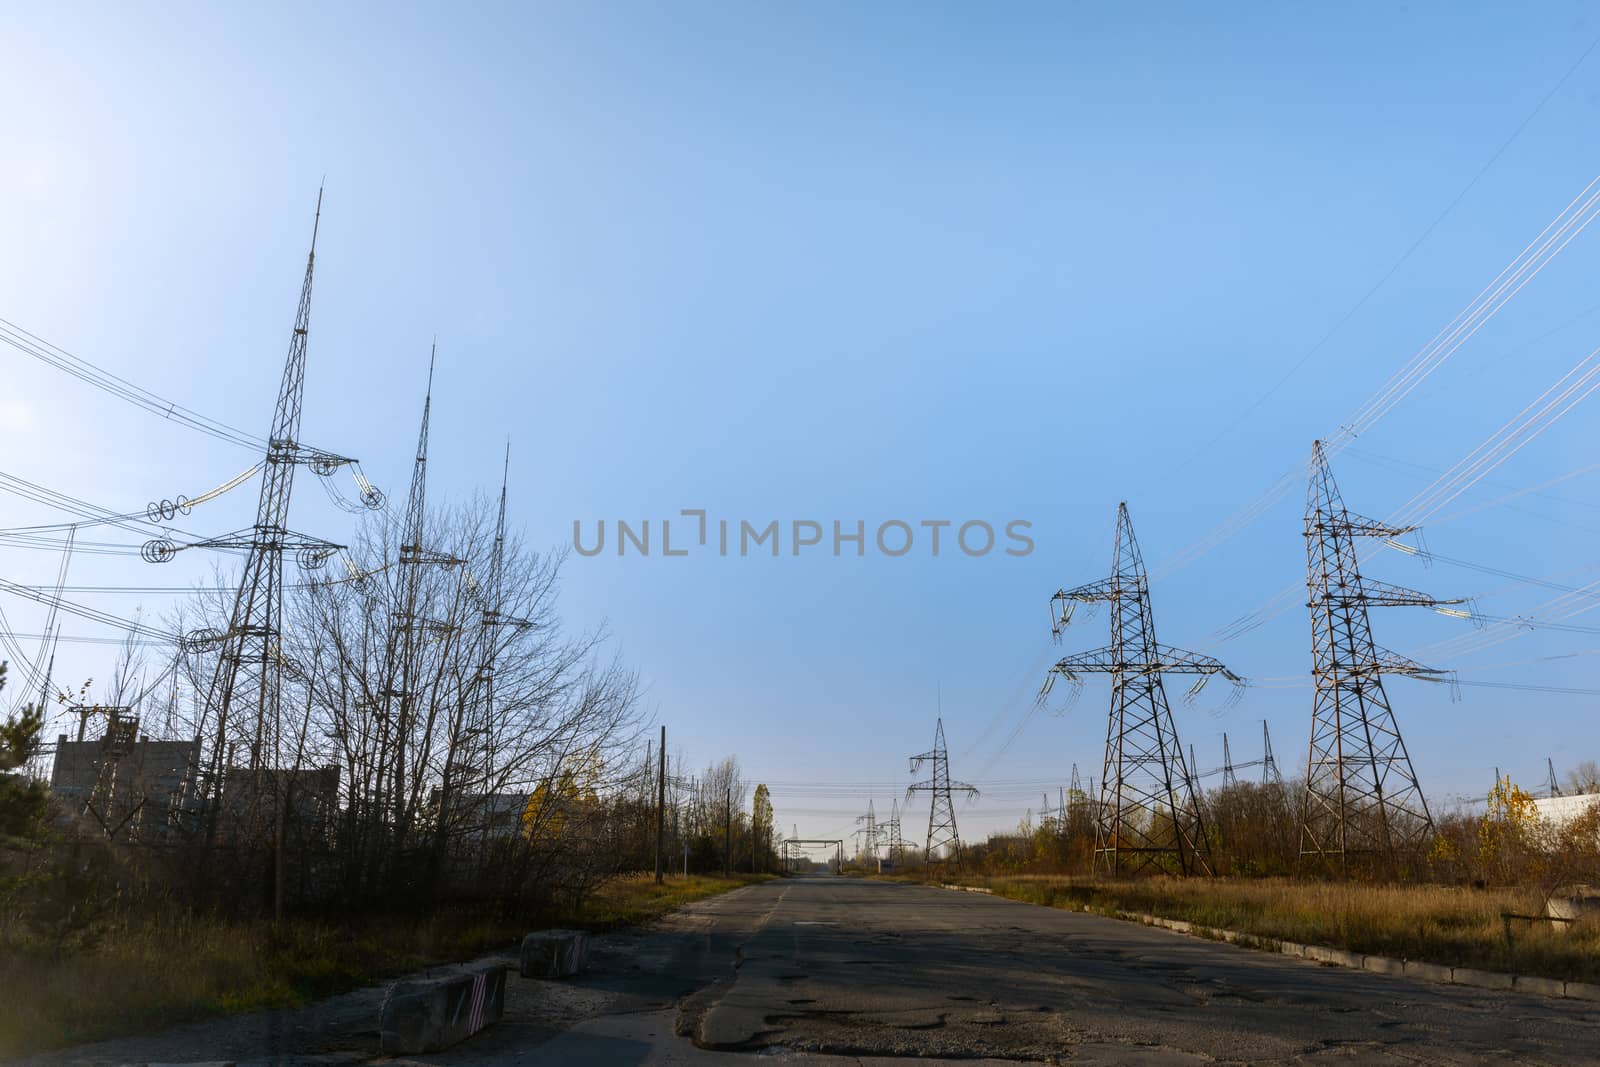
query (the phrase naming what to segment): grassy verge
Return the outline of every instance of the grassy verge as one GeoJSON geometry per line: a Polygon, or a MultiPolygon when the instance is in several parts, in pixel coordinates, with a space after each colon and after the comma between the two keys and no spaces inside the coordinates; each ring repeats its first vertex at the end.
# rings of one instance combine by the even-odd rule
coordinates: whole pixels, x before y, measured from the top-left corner
{"type": "Polygon", "coordinates": [[[961,879],[961,883],[989,887],[995,894],[1030,903],[1102,913],[1143,912],[1212,928],[1233,930],[1266,940],[1283,940],[1334,947],[1362,953],[1569,980],[1600,981],[1600,923],[1583,923],[1565,931],[1551,930],[1549,924],[1513,922],[1513,938],[1508,945],[1501,913],[1541,914],[1544,900],[1536,892],[1516,889],[1474,889],[1420,885],[1389,886],[1268,879],[1243,880],[1150,878],[1133,881],[1103,881],[1080,877],[1020,875],[961,879]]]}
{"type": "Polygon", "coordinates": [[[342,992],[385,977],[514,946],[529,929],[559,925],[604,930],[650,921],[681,905],[758,881],[763,877],[671,877],[660,887],[647,875],[615,879],[589,897],[580,909],[568,907],[533,915],[478,914],[448,910],[425,917],[375,917],[341,925],[296,918],[276,927],[268,921],[243,922],[185,915],[132,917],[95,931],[90,943],[67,950],[5,945],[0,956],[0,1057],[148,1030],[225,1013],[285,1006],[342,992]]]}

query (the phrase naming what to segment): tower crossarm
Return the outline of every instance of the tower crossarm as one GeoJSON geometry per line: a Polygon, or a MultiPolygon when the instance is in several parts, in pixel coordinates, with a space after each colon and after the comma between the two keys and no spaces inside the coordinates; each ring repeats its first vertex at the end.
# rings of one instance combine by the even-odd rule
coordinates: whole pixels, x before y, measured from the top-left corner
{"type": "Polygon", "coordinates": [[[1070,624],[1076,605],[1112,601],[1120,597],[1122,584],[1117,578],[1109,578],[1076,587],[1057,591],[1050,600],[1050,609],[1052,633],[1058,638],[1064,629],[1070,624]]]}
{"type": "Polygon", "coordinates": [[[1129,674],[1161,672],[1199,674],[1220,674],[1232,681],[1239,680],[1223,663],[1211,657],[1166,645],[1156,644],[1156,659],[1148,662],[1125,659],[1127,649],[1119,650],[1114,645],[1064,657],[1051,670],[1073,680],[1079,673],[1125,673],[1129,674]]]}
{"type": "Polygon", "coordinates": [[[928,780],[911,784],[906,791],[906,796],[909,801],[915,793],[941,791],[947,788],[953,793],[962,792],[975,799],[981,796],[980,790],[976,787],[964,782],[954,781],[944,783],[928,780]]]}
{"type": "Polygon", "coordinates": [[[158,563],[168,562],[180,551],[197,548],[211,549],[260,550],[298,553],[301,565],[308,570],[318,569],[333,555],[347,546],[293,531],[258,525],[252,528],[181,544],[163,538],[149,541],[141,548],[141,554],[147,562],[158,563]]]}
{"type": "Polygon", "coordinates": [[[1390,674],[1435,677],[1442,677],[1448,673],[1444,670],[1426,666],[1402,655],[1386,649],[1377,648],[1377,671],[1383,674],[1390,674]]]}
{"type": "Polygon", "coordinates": [[[325,477],[348,465],[359,463],[356,458],[344,456],[309,446],[292,442],[284,442],[285,460],[308,466],[318,475],[325,477]]]}
{"type": "Polygon", "coordinates": [[[1353,536],[1376,537],[1394,537],[1413,532],[1420,527],[1413,525],[1398,526],[1348,512],[1344,512],[1332,521],[1353,536]]]}
{"type": "Polygon", "coordinates": [[[1406,606],[1433,607],[1466,603],[1466,598],[1441,599],[1425,593],[1379,581],[1363,578],[1357,582],[1338,586],[1330,584],[1314,593],[1310,606],[1316,607],[1322,600],[1347,605],[1360,605],[1368,607],[1406,606]]]}
{"type": "Polygon", "coordinates": [[[1109,601],[1121,596],[1124,583],[1113,577],[1084,584],[1074,588],[1059,590],[1052,598],[1053,602],[1066,601],[1088,603],[1109,601]]]}

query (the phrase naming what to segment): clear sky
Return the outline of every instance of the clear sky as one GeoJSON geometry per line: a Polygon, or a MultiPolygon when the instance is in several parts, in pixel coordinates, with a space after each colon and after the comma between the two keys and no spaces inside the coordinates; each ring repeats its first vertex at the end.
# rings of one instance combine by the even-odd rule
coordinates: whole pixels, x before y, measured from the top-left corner
{"type": "MultiPolygon", "coordinates": [[[[1148,562],[1169,561],[1294,466],[1475,296],[1600,170],[1600,52],[1573,69],[1600,31],[1589,5],[1173,5],[536,4],[451,6],[31,5],[8,13],[0,75],[0,315],[126,378],[222,420],[265,434],[299,287],[316,189],[326,175],[305,407],[305,439],[361,458],[372,480],[403,495],[431,338],[439,337],[430,485],[437,501],[492,488],[509,434],[512,518],[536,544],[570,544],[573,522],[661,520],[693,507],[736,521],[1029,520],[1032,555],[790,556],[571,559],[561,601],[574,626],[608,625],[673,741],[693,765],[737,752],[752,779],[769,781],[781,825],[835,837],[872,798],[884,814],[942,707],[957,776],[986,787],[983,801],[960,809],[966,836],[1015,822],[1071,770],[1098,773],[1109,686],[1099,678],[1065,715],[1027,714],[1050,655],[1048,596],[1107,572],[1117,501],[1127,501],[1148,562]]],[[[1563,254],[1334,466],[1351,509],[1386,517],[1600,344],[1600,226],[1563,254]]],[[[171,426],[4,348],[0,470],[121,511],[216,485],[254,462],[247,452],[171,426]]],[[[1594,463],[1597,409],[1590,400],[1441,513],[1427,540],[1438,555],[1566,584],[1593,581],[1600,491],[1594,472],[1456,519],[1449,516],[1594,463]]],[[[1593,695],[1440,687],[1396,678],[1389,691],[1429,796],[1484,793],[1497,765],[1526,783],[1600,752],[1593,695]]],[[[1310,629],[1300,604],[1237,640],[1216,641],[1224,625],[1305,577],[1299,486],[1216,551],[1158,574],[1152,593],[1161,640],[1214,653],[1245,676],[1306,685],[1310,629]]],[[[1203,766],[1258,756],[1263,718],[1287,767],[1305,758],[1310,688],[1256,688],[1223,716],[1181,706],[1177,727],[1203,766]]],[[[1595,689],[1600,635],[1541,631],[1435,663],[1472,680],[1595,689]]],[[[1550,589],[1384,551],[1370,573],[1515,616],[1555,596],[1550,589]]],[[[1417,656],[1471,626],[1436,614],[1389,610],[1374,619],[1380,644],[1417,656]]],[[[193,577],[121,557],[77,556],[71,583],[136,586],[193,577]]],[[[293,524],[338,541],[351,523],[303,479],[293,524]]],[[[248,524],[253,489],[196,512],[188,526],[211,533],[248,524]]],[[[54,553],[5,547],[0,572],[15,581],[51,581],[54,553]]],[[[63,680],[106,675],[109,649],[73,643],[56,667],[63,680]]],[[[118,613],[166,611],[161,596],[86,593],[76,598],[118,613]]],[[[1105,615],[1069,630],[1061,652],[1105,644],[1105,615]]],[[[6,527],[55,520],[49,511],[6,497],[6,527]]],[[[13,598],[0,603],[16,631],[38,632],[40,612],[13,598]]]]}

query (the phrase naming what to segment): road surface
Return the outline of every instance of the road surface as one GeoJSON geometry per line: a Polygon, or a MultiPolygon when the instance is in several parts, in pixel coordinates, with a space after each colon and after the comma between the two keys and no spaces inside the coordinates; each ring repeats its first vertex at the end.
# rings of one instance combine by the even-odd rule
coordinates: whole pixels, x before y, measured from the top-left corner
{"type": "MultiPolygon", "coordinates": [[[[510,979],[505,1021],[450,1051],[399,1061],[459,1067],[524,1064],[623,1067],[635,1065],[856,1064],[888,1067],[907,1055],[939,1060],[1085,1064],[1298,1063],[1593,1063],[1600,1059],[1600,1005],[1438,985],[1326,966],[1113,920],[934,888],[835,878],[805,878],[766,883],[686,907],[650,929],[600,938],[591,974],[565,983],[510,979]]],[[[234,1059],[326,1064],[367,1062],[375,1045],[376,994],[368,990],[303,1010],[207,1023],[157,1036],[89,1046],[39,1060],[50,1064],[234,1059]]]]}

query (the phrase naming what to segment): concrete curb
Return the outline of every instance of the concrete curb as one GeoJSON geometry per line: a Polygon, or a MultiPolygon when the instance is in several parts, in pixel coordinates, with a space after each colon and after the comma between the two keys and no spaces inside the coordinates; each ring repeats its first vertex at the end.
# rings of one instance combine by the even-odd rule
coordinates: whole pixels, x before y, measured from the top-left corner
{"type": "MultiPolygon", "coordinates": [[[[1182,920],[1169,919],[1147,913],[1117,912],[1111,917],[1209,940],[1214,940],[1303,959],[1321,964],[1344,967],[1376,974],[1403,976],[1439,984],[1452,984],[1489,990],[1518,992],[1534,996],[1600,1001],[1600,985],[1460,967],[1363,954],[1327,946],[1308,945],[1229,930],[1207,927],[1182,920]]],[[[992,889],[946,884],[940,888],[990,894],[992,889]]],[[[1088,914],[1106,915],[1084,907],[1072,909],[1088,914]]]]}
{"type": "Polygon", "coordinates": [[[1117,918],[1203,938],[1263,949],[1313,962],[1387,975],[1400,975],[1437,984],[1451,984],[1496,991],[1513,991],[1536,996],[1591,1000],[1600,1000],[1600,985],[1460,967],[1358,953],[1347,950],[1254,936],[1235,931],[1208,928],[1185,921],[1169,919],[1145,913],[1117,912],[1117,918]]]}

